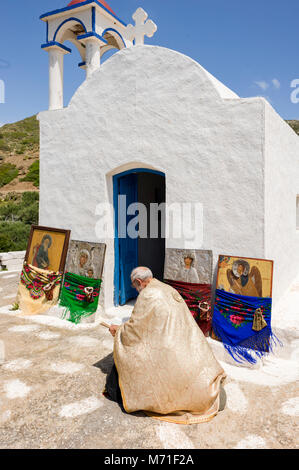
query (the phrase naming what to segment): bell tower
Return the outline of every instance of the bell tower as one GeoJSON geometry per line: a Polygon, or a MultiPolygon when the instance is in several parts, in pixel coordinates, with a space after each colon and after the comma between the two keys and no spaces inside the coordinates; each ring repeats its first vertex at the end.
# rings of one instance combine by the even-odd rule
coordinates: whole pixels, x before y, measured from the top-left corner
{"type": "Polygon", "coordinates": [[[78,66],[85,69],[87,79],[100,67],[102,55],[112,48],[121,49],[144,44],[144,35],[152,37],[157,30],[157,26],[152,21],[147,19],[148,15],[142,8],[138,8],[133,17],[136,26],[126,24],[110,7],[105,0],[72,0],[66,7],[43,14],[40,18],[47,25],[46,42],[40,47],[49,53],[49,110],[63,109],[63,81],[64,55],[71,53],[71,49],[65,46],[64,42],[68,40],[79,50],[82,60],[78,66]]]}

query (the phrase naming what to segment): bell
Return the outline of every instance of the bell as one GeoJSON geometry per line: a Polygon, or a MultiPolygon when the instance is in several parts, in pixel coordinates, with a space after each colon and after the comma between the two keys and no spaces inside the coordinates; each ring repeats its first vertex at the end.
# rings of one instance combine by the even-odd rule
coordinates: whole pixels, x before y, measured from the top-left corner
{"type": "Polygon", "coordinates": [[[262,330],[266,327],[268,326],[267,323],[264,318],[261,308],[258,308],[255,312],[254,316],[253,325],[252,329],[258,332],[262,330]]]}

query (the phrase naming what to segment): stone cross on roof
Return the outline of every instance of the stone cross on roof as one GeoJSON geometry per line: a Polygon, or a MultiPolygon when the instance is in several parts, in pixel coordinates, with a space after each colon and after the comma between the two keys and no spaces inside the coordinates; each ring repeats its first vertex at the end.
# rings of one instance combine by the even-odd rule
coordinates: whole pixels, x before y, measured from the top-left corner
{"type": "Polygon", "coordinates": [[[142,8],[138,8],[132,16],[135,22],[135,26],[129,24],[126,29],[130,40],[135,39],[135,45],[144,45],[144,36],[152,37],[157,30],[158,29],[155,23],[151,20],[146,21],[148,17],[148,15],[142,8]]]}

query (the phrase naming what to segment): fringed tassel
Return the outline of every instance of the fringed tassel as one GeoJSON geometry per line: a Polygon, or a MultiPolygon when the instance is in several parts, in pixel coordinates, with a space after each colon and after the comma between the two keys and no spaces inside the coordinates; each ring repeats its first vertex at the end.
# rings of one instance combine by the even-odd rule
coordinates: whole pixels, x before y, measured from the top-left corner
{"type": "Polygon", "coordinates": [[[231,344],[224,331],[219,325],[213,324],[213,330],[216,336],[222,341],[225,348],[232,358],[239,364],[246,362],[252,364],[256,364],[258,360],[273,352],[274,348],[278,345],[282,347],[283,343],[278,339],[269,326],[268,326],[259,332],[235,345],[231,344]]]}
{"type": "Polygon", "coordinates": [[[70,310],[69,308],[65,307],[61,317],[63,320],[67,320],[75,324],[79,324],[80,323],[82,318],[86,318],[94,314],[96,312],[85,312],[79,311],[81,312],[70,310]]]}

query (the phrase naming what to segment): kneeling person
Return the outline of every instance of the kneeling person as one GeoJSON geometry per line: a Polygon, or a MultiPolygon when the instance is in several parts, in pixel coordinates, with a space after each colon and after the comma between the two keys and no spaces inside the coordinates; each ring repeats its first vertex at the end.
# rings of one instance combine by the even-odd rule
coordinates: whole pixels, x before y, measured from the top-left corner
{"type": "Polygon", "coordinates": [[[121,326],[112,325],[109,330],[114,337],[114,358],[115,364],[107,380],[105,394],[114,400],[122,404],[126,412],[144,411],[153,418],[181,424],[190,424],[208,421],[218,413],[220,401],[220,385],[225,377],[224,371],[215,358],[207,341],[191,314],[184,300],[175,289],[155,279],[148,268],[138,267],[131,274],[132,285],[138,290],[139,294],[130,320],[121,326]]]}

